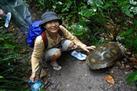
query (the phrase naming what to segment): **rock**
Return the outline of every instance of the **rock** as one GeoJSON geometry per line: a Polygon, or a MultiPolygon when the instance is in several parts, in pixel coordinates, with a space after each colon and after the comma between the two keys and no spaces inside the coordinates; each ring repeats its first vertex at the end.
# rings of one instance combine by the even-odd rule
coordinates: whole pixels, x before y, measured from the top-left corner
{"type": "Polygon", "coordinates": [[[122,46],[118,44],[120,43],[113,42],[109,42],[111,43],[107,43],[103,45],[98,47],[88,56],[86,61],[89,67],[93,70],[100,69],[104,68],[109,67],[115,64],[117,60],[121,58],[122,56],[122,52],[124,52],[122,48],[124,47],[120,47],[122,46]]]}

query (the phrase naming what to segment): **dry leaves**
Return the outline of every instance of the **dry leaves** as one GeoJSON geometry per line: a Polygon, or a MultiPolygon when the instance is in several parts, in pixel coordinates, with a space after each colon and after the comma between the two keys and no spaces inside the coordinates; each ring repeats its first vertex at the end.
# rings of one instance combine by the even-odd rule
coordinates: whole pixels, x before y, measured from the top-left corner
{"type": "Polygon", "coordinates": [[[136,57],[132,57],[130,58],[129,59],[130,63],[132,67],[137,69],[137,58],[136,57]]]}
{"type": "Polygon", "coordinates": [[[137,59],[134,57],[132,57],[128,59],[134,64],[137,65],[137,59]]]}
{"type": "Polygon", "coordinates": [[[114,78],[110,75],[106,75],[104,78],[104,80],[108,83],[110,87],[114,85],[115,83],[114,78]]]}

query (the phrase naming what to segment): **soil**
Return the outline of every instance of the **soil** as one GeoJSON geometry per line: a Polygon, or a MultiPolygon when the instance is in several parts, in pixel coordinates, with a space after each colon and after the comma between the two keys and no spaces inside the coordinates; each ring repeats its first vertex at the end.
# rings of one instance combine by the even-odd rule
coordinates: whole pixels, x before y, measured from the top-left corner
{"type": "Polygon", "coordinates": [[[76,59],[69,55],[64,55],[59,59],[59,63],[62,67],[63,68],[59,71],[56,71],[49,67],[49,76],[51,84],[47,89],[46,91],[135,91],[137,90],[135,86],[133,85],[128,85],[126,81],[127,74],[132,71],[127,67],[127,68],[121,66],[115,65],[112,67],[107,69],[96,71],[90,70],[88,66],[85,61],[80,61],[76,59]],[[104,77],[108,75],[112,75],[113,78],[115,82],[114,85],[110,86],[111,85],[107,83],[105,79],[104,81],[104,77]]]}

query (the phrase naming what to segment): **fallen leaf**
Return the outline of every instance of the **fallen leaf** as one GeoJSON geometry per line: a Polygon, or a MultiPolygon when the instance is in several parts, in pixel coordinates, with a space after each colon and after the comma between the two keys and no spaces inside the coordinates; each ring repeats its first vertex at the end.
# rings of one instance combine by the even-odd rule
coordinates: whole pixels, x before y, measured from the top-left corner
{"type": "Polygon", "coordinates": [[[114,78],[110,75],[106,75],[104,78],[105,81],[111,86],[113,86],[115,83],[114,78]]]}
{"type": "Polygon", "coordinates": [[[137,59],[134,57],[132,57],[129,59],[132,63],[137,65],[137,59]]]}
{"type": "Polygon", "coordinates": [[[13,24],[11,23],[8,30],[11,32],[14,32],[15,30],[15,28],[13,24]]]}
{"type": "Polygon", "coordinates": [[[20,51],[20,53],[25,53],[26,51],[25,47],[24,49],[23,47],[20,51]]]}
{"type": "Polygon", "coordinates": [[[132,57],[130,58],[129,59],[130,63],[133,68],[137,68],[137,58],[136,57],[132,57]]]}

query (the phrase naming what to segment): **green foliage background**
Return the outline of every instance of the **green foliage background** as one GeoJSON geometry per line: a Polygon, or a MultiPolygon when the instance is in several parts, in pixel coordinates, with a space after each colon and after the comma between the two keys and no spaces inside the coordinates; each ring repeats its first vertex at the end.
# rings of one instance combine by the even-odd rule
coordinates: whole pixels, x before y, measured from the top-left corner
{"type": "MultiPolygon", "coordinates": [[[[102,40],[98,38],[98,35],[102,33],[105,33],[109,35],[111,34],[113,38],[112,37],[110,41],[116,41],[116,37],[120,37],[121,40],[120,41],[128,48],[134,52],[137,53],[137,50],[135,45],[137,44],[137,31],[135,27],[136,27],[136,20],[135,20],[137,16],[136,15],[137,13],[136,8],[137,10],[137,5],[136,1],[132,0],[34,0],[33,3],[35,2],[37,10],[38,9],[42,11],[40,12],[44,12],[47,10],[52,10],[58,13],[64,22],[64,23],[70,31],[72,31],[74,34],[75,35],[86,43],[90,45],[93,44],[98,45],[107,40],[102,40]],[[112,28],[106,28],[106,25],[109,23],[112,28]],[[130,33],[129,32],[130,30],[135,31],[130,33]]],[[[32,3],[30,0],[26,0],[31,4],[32,3]]]]}
{"type": "Polygon", "coordinates": [[[15,34],[13,32],[9,32],[8,30],[4,28],[3,23],[2,21],[0,24],[1,25],[0,30],[0,72],[1,70],[0,75],[0,91],[24,91],[25,87],[25,85],[24,85],[26,82],[24,78],[25,77],[27,77],[26,73],[27,73],[28,64],[24,62],[26,61],[25,58],[27,56],[26,54],[22,52],[22,47],[19,43],[18,44],[16,40],[17,36],[15,38],[15,34]]]}

